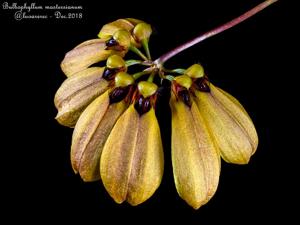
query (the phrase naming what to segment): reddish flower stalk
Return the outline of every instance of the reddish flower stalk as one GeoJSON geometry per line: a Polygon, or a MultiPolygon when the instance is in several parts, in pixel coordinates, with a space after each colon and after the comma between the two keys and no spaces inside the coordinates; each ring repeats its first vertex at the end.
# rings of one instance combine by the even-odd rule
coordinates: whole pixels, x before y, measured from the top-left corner
{"type": "Polygon", "coordinates": [[[206,39],[222,32],[234,26],[251,17],[265,8],[279,0],[266,0],[260,4],[245,13],[238,17],[226,23],[207,32],[199,36],[198,36],[191,40],[185,43],[166,53],[154,61],[157,66],[160,67],[168,60],[179,53],[198,43],[199,43],[206,39]]]}

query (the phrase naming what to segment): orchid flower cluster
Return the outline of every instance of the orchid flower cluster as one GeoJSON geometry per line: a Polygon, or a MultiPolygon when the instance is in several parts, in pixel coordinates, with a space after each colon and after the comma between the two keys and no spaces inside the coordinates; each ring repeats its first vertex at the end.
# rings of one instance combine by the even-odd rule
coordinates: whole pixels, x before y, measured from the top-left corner
{"type": "MultiPolygon", "coordinates": [[[[86,41],[80,44],[66,54],[61,64],[62,70],[67,77],[55,95],[55,105],[58,111],[56,119],[62,125],[74,128],[71,147],[71,162],[73,170],[86,182],[101,180],[109,195],[118,203],[126,201],[132,205],[139,205],[151,197],[160,185],[163,176],[164,164],[164,155],[160,127],[155,113],[158,94],[163,82],[167,80],[170,84],[170,98],[169,103],[171,110],[172,131],[171,144],[172,164],[175,184],[178,194],[191,206],[196,209],[208,202],[216,192],[219,180],[221,165],[221,158],[228,163],[241,164],[247,164],[258,147],[258,137],[254,126],[248,114],[238,100],[228,93],[211,83],[202,65],[198,64],[193,64],[184,69],[167,69],[162,65],[167,59],[175,55],[174,51],[156,60],[152,60],[149,47],[149,42],[152,31],[151,25],[138,19],[127,18],[117,20],[104,25],[98,34],[98,38],[86,41]],[[134,52],[140,59],[126,59],[128,51],[134,52]],[[132,73],[132,68],[137,65],[142,70],[132,73]]],[[[256,12],[262,9],[262,3],[256,12]]]]}

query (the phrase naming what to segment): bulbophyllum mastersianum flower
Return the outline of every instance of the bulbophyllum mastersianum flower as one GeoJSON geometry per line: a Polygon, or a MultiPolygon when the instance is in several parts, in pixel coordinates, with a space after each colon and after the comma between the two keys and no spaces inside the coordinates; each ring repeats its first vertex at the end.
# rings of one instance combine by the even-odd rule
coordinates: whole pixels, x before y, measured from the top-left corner
{"type": "Polygon", "coordinates": [[[74,172],[79,174],[84,181],[92,181],[101,180],[109,195],[118,203],[126,201],[132,205],[138,205],[150,198],[160,185],[163,176],[164,158],[160,128],[155,112],[159,90],[164,89],[165,79],[171,83],[171,88],[166,88],[171,92],[169,104],[171,108],[172,132],[171,144],[172,164],[175,184],[178,194],[191,206],[196,209],[205,204],[211,199],[217,190],[221,168],[221,158],[228,163],[247,164],[258,147],[258,138],[252,120],[238,100],[210,82],[201,64],[194,64],[186,69],[166,69],[163,64],[169,59],[185,49],[235,25],[255,14],[277,0],[267,0],[241,16],[182,45],[152,61],[149,46],[149,42],[152,31],[151,25],[139,20],[130,18],[117,20],[104,25],[98,34],[99,38],[84,42],[67,53],[61,64],[62,70],[68,77],[57,91],[54,101],[58,112],[56,119],[60,124],[74,128],[71,149],[71,164],[74,172]],[[126,59],[128,50],[135,53],[140,59],[126,59]],[[106,61],[104,67],[97,63],[102,61],[106,61]]]}
{"type": "Polygon", "coordinates": [[[133,96],[132,103],[126,111],[118,120],[112,130],[106,142],[101,156],[100,167],[101,178],[106,189],[111,196],[117,203],[121,203],[126,200],[132,205],[137,205],[150,198],[160,184],[163,173],[163,155],[159,124],[156,118],[154,109],[156,97],[157,86],[153,83],[145,81],[138,82],[138,87],[133,96]]]}

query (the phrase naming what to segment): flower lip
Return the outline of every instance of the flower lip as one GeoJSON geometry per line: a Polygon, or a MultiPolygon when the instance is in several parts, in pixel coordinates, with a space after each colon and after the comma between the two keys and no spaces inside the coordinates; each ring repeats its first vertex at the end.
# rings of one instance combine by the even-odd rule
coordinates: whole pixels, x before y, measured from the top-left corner
{"type": "MultiPolygon", "coordinates": [[[[180,84],[174,79],[171,86],[172,91],[176,97],[177,100],[182,101],[189,107],[191,107],[192,102],[191,100],[189,88],[184,87],[188,85],[186,84],[185,83],[183,87],[181,84],[180,84]]],[[[191,80],[187,75],[182,75],[185,79],[186,77],[189,78],[191,80]]],[[[179,80],[182,84],[181,79],[179,79],[179,80]]],[[[184,81],[182,82],[186,83],[188,82],[184,81]]],[[[182,76],[177,76],[180,77],[182,76]]]]}
{"type": "Polygon", "coordinates": [[[130,33],[126,30],[121,30],[123,29],[116,31],[112,37],[105,42],[106,46],[106,50],[124,51],[127,51],[131,44],[131,37],[130,33]]]}
{"type": "Polygon", "coordinates": [[[206,92],[210,92],[209,82],[207,77],[203,77],[196,79],[194,83],[195,83],[196,87],[199,91],[206,92]]]}
{"type": "Polygon", "coordinates": [[[116,103],[121,101],[127,97],[127,96],[131,94],[130,93],[131,87],[129,86],[125,86],[127,87],[117,87],[112,90],[109,94],[110,105],[111,104],[116,103]]]}
{"type": "Polygon", "coordinates": [[[181,90],[178,92],[178,96],[187,106],[191,107],[192,103],[190,96],[190,94],[188,90],[184,89],[185,90],[181,90]]]}
{"type": "Polygon", "coordinates": [[[108,57],[106,64],[106,67],[103,74],[103,78],[109,81],[114,79],[116,74],[119,72],[126,71],[127,69],[126,65],[125,64],[125,60],[124,62],[123,58],[118,55],[110,55],[112,56],[108,57]]]}
{"type": "Polygon", "coordinates": [[[119,44],[112,36],[110,39],[106,41],[106,46],[109,47],[113,47],[119,45],[119,44]]]}
{"type": "Polygon", "coordinates": [[[134,106],[136,110],[139,114],[140,116],[148,112],[151,108],[155,106],[157,97],[158,89],[157,85],[151,82],[147,81],[142,81],[138,83],[137,91],[136,89],[134,100],[135,98],[135,102],[134,106]]]}
{"type": "Polygon", "coordinates": [[[152,105],[151,101],[151,97],[144,98],[141,94],[137,99],[134,105],[134,106],[136,110],[139,114],[140,116],[144,114],[145,113],[146,113],[151,109],[152,105]]]}
{"type": "Polygon", "coordinates": [[[120,70],[119,68],[108,68],[106,67],[104,71],[102,76],[105,80],[109,81],[114,79],[114,75],[118,73],[120,70]]]}

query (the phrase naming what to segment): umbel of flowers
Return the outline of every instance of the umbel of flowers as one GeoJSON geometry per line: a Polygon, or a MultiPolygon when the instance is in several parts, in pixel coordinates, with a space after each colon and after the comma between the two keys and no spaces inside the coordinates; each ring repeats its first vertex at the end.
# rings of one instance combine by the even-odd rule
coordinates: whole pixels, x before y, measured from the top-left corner
{"type": "Polygon", "coordinates": [[[196,209],[205,204],[212,198],[217,189],[221,166],[221,158],[228,163],[241,164],[247,164],[257,148],[258,140],[255,128],[248,114],[241,104],[231,95],[211,83],[203,67],[199,64],[194,64],[184,69],[166,69],[163,65],[163,60],[152,60],[148,44],[152,31],[151,26],[140,20],[128,18],[117,20],[104,25],[100,31],[97,38],[83,42],[67,53],[61,63],[62,70],[67,77],[56,93],[54,101],[58,112],[56,119],[62,125],[74,128],[71,149],[71,162],[74,172],[79,174],[85,182],[100,180],[111,197],[118,203],[126,201],[132,205],[140,204],[152,196],[159,186],[163,177],[164,159],[160,127],[155,114],[158,91],[164,80],[169,80],[171,96],[169,102],[172,114],[171,118],[172,124],[171,152],[174,180],[178,194],[191,206],[196,209]],[[136,53],[138,59],[126,59],[129,51],[136,53]]]}

